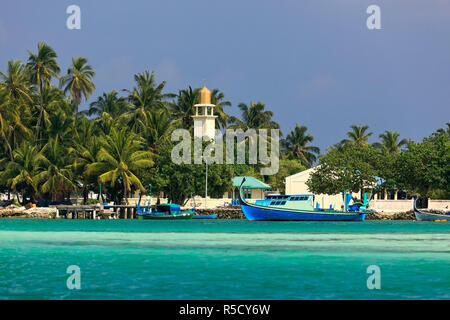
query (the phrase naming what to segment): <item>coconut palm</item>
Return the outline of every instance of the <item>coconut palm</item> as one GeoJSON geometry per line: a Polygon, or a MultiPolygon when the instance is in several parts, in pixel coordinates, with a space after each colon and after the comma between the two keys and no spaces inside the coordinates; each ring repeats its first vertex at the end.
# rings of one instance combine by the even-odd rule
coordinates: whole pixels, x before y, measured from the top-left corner
{"type": "Polygon", "coordinates": [[[21,144],[25,140],[30,140],[33,134],[32,129],[30,129],[28,125],[30,121],[26,122],[30,115],[29,107],[19,101],[14,99],[11,104],[12,113],[10,113],[9,126],[9,130],[11,145],[13,149],[21,144]]]}
{"type": "Polygon", "coordinates": [[[95,74],[91,65],[88,64],[88,59],[81,57],[77,58],[72,58],[72,64],[68,70],[68,74],[61,78],[61,86],[64,87],[64,92],[66,93],[70,92],[72,98],[75,105],[75,123],[74,127],[77,128],[78,109],[83,97],[87,100],[95,89],[95,86],[92,80],[95,74]]]}
{"type": "Polygon", "coordinates": [[[12,116],[13,116],[14,112],[10,106],[10,100],[7,93],[5,89],[0,88],[0,134],[4,142],[4,145],[11,161],[13,160],[13,152],[10,143],[8,139],[8,135],[10,130],[9,121],[12,116]]]}
{"type": "Polygon", "coordinates": [[[91,103],[89,108],[87,111],[83,111],[83,115],[84,114],[91,116],[99,116],[103,113],[107,113],[114,117],[116,117],[124,113],[128,110],[128,105],[124,97],[118,97],[118,92],[115,90],[107,93],[103,93],[103,95],[98,97],[95,101],[91,103]]]}
{"type": "Polygon", "coordinates": [[[219,126],[222,130],[226,130],[229,120],[230,122],[230,116],[222,109],[225,107],[231,107],[232,105],[230,101],[224,101],[225,97],[223,92],[221,92],[217,89],[213,89],[211,92],[211,104],[215,104],[215,112],[218,117],[217,119],[219,126]]]}
{"type": "Polygon", "coordinates": [[[144,126],[143,137],[147,140],[147,144],[149,148],[153,151],[155,151],[159,145],[169,141],[171,132],[172,132],[173,128],[168,112],[163,109],[149,114],[147,121],[144,126]]]}
{"type": "Polygon", "coordinates": [[[4,145],[11,161],[13,158],[13,148],[17,145],[19,145],[19,141],[29,137],[31,132],[22,122],[21,117],[26,112],[25,107],[19,100],[11,98],[9,92],[4,88],[0,88],[0,135],[3,139],[4,145]]]}
{"type": "Polygon", "coordinates": [[[28,81],[27,77],[26,68],[19,59],[14,61],[8,61],[8,67],[6,73],[0,72],[0,87],[7,92],[9,98],[14,99],[19,99],[30,102],[32,101],[31,96],[31,91],[28,85],[28,81]]]}
{"type": "Polygon", "coordinates": [[[61,110],[57,111],[57,112],[50,114],[48,118],[45,123],[45,134],[48,139],[54,139],[60,143],[65,144],[72,140],[73,126],[73,116],[68,116],[61,110]]]}
{"type": "Polygon", "coordinates": [[[143,108],[148,111],[151,111],[163,108],[165,107],[164,99],[169,98],[175,96],[172,94],[164,94],[163,92],[166,82],[164,81],[159,84],[156,83],[155,76],[154,72],[150,73],[147,69],[144,72],[136,74],[134,77],[136,84],[132,90],[125,90],[128,94],[128,100],[132,105],[134,109],[143,108]]]}
{"type": "Polygon", "coordinates": [[[136,175],[139,170],[150,168],[153,164],[151,152],[143,150],[143,141],[135,134],[129,131],[126,128],[119,130],[112,127],[110,135],[106,136],[102,139],[102,148],[98,155],[97,162],[91,164],[87,166],[86,173],[92,175],[98,176],[99,182],[104,183],[109,182],[113,188],[120,178],[123,188],[123,197],[126,203],[128,199],[128,193],[131,189],[132,184],[142,192],[146,190],[136,175]]]}
{"type": "Polygon", "coordinates": [[[316,160],[318,155],[320,152],[320,148],[313,146],[308,146],[307,144],[311,143],[314,139],[311,134],[305,134],[308,129],[306,126],[299,126],[297,123],[296,126],[286,137],[286,139],[282,140],[282,146],[285,152],[291,157],[298,159],[301,163],[307,167],[311,167],[316,160]]]}
{"type": "MultiPolygon", "coordinates": [[[[28,141],[24,141],[24,143],[14,151],[14,159],[7,164],[5,170],[2,174],[2,180],[6,181],[13,191],[16,192],[20,189],[25,192],[37,192],[37,187],[35,181],[36,167],[38,162],[43,156],[38,146],[28,141]]],[[[27,195],[23,194],[23,199],[25,199],[27,195]]]]}
{"type": "Polygon", "coordinates": [[[363,146],[368,144],[368,141],[369,137],[374,133],[372,132],[368,132],[369,126],[361,124],[359,126],[357,125],[351,125],[351,130],[347,132],[348,139],[344,139],[338,144],[340,145],[355,144],[359,146],[363,146]]]}
{"type": "Polygon", "coordinates": [[[30,74],[31,82],[39,88],[40,100],[40,108],[38,120],[37,122],[36,137],[38,137],[41,124],[44,107],[43,102],[43,90],[45,86],[50,86],[52,76],[53,77],[58,77],[60,69],[56,60],[57,55],[53,48],[47,44],[43,42],[38,42],[38,51],[36,55],[29,51],[28,50],[29,56],[27,64],[30,74]]]}
{"type": "Polygon", "coordinates": [[[384,150],[389,153],[396,153],[400,152],[401,147],[406,146],[408,141],[407,139],[403,139],[399,141],[398,140],[400,135],[398,132],[394,132],[387,130],[386,131],[378,136],[381,138],[381,143],[377,142],[372,145],[380,150],[384,150]]]}
{"type": "Polygon", "coordinates": [[[185,129],[189,129],[193,126],[193,122],[192,117],[195,111],[195,104],[199,104],[199,94],[200,88],[193,88],[190,86],[185,89],[179,90],[176,100],[173,100],[170,104],[170,110],[172,114],[174,121],[174,125],[185,129]]]}
{"type": "Polygon", "coordinates": [[[254,103],[252,100],[249,105],[242,103],[239,104],[238,107],[241,111],[242,116],[242,120],[235,117],[231,117],[231,124],[230,128],[240,128],[244,130],[253,129],[278,129],[280,128],[279,124],[272,120],[273,115],[273,111],[266,110],[266,105],[261,102],[254,103]]]}
{"type": "Polygon", "coordinates": [[[73,178],[72,163],[70,157],[68,157],[68,151],[59,140],[51,137],[42,150],[44,155],[38,159],[37,169],[37,173],[34,179],[39,188],[39,191],[44,194],[47,193],[51,194],[51,199],[56,200],[60,194],[64,195],[67,191],[76,191],[77,187],[73,178]]]}
{"type": "Polygon", "coordinates": [[[73,169],[76,179],[82,186],[82,191],[85,204],[87,202],[89,186],[95,186],[98,177],[87,174],[86,170],[89,165],[97,162],[97,159],[102,146],[97,135],[93,135],[97,128],[94,127],[92,122],[82,118],[79,122],[79,128],[74,142],[73,147],[69,148],[69,153],[74,157],[73,169]]]}
{"type": "Polygon", "coordinates": [[[130,110],[122,116],[126,124],[133,129],[134,132],[139,132],[142,128],[142,124],[146,122],[150,113],[167,107],[167,103],[165,99],[175,96],[171,94],[164,94],[163,90],[166,84],[165,80],[161,84],[156,84],[154,72],[150,73],[147,69],[144,72],[136,74],[134,77],[136,84],[132,90],[125,90],[128,94],[127,100],[130,104],[130,110]]]}

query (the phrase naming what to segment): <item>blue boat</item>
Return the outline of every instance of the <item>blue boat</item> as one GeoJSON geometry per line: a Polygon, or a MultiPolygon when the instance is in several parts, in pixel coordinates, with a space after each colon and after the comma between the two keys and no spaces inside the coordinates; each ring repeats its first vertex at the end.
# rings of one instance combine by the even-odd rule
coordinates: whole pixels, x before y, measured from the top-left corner
{"type": "MultiPolygon", "coordinates": [[[[314,208],[314,195],[310,194],[302,195],[267,195],[264,200],[257,200],[254,204],[246,201],[242,194],[243,185],[245,181],[244,177],[239,190],[239,198],[241,209],[248,220],[271,221],[364,221],[366,214],[371,211],[366,210],[368,203],[357,205],[352,205],[350,210],[342,211],[338,211],[331,209],[314,208]]],[[[348,208],[348,201],[344,207],[348,208]]],[[[345,198],[348,199],[347,195],[345,193],[345,198]]]]}
{"type": "MultiPolygon", "coordinates": [[[[217,218],[217,214],[213,214],[209,215],[193,215],[192,219],[215,219],[217,218]]],[[[191,192],[191,197],[193,201],[193,210],[195,211],[196,206],[195,199],[192,195],[192,193],[191,192]]]]}

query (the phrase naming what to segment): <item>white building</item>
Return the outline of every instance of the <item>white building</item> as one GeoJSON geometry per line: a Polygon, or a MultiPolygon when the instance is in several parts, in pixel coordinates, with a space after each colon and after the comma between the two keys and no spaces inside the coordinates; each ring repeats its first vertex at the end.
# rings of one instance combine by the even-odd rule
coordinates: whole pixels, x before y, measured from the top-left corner
{"type": "MultiPolygon", "coordinates": [[[[404,192],[400,191],[390,192],[383,190],[378,193],[374,194],[372,199],[369,205],[369,209],[382,212],[403,212],[411,210],[413,205],[411,197],[404,192]]],[[[285,178],[286,194],[311,194],[307,187],[306,182],[315,170],[319,170],[319,166],[311,168],[285,178]]],[[[329,195],[320,194],[315,197],[316,202],[318,202],[322,208],[329,208],[331,204],[335,209],[339,209],[343,208],[343,199],[341,194],[329,195]]],[[[432,209],[443,210],[450,209],[450,200],[430,200],[428,202],[428,209],[432,209]]],[[[359,198],[359,195],[353,194],[359,198]]]]}
{"type": "Polygon", "coordinates": [[[214,139],[215,135],[215,125],[217,116],[214,115],[214,109],[215,105],[211,104],[211,91],[205,87],[200,90],[199,97],[199,102],[201,103],[195,105],[195,115],[192,117],[194,121],[194,137],[197,138],[205,137],[210,140],[214,139]]]}

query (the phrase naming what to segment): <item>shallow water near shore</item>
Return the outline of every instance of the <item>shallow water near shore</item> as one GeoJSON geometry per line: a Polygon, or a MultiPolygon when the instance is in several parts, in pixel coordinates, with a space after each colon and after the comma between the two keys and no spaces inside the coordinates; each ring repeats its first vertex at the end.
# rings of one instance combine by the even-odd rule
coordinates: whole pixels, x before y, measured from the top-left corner
{"type": "Polygon", "coordinates": [[[54,220],[6,219],[0,221],[0,299],[450,299],[450,222],[386,221],[346,222],[253,222],[242,220],[186,221],[88,220],[54,220]],[[81,290],[69,290],[65,284],[69,275],[65,271],[72,264],[81,268],[81,290]],[[378,265],[381,271],[381,290],[368,290],[366,282],[370,275],[366,271],[369,265],[378,265]]]}

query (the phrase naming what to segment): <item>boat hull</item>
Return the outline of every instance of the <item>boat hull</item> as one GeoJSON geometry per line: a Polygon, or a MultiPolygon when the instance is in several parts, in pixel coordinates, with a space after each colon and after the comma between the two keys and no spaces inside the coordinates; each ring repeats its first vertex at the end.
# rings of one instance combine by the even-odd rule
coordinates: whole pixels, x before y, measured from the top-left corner
{"type": "Polygon", "coordinates": [[[418,201],[417,197],[413,202],[413,207],[415,216],[418,221],[450,221],[450,215],[446,214],[441,214],[425,212],[418,210],[417,205],[417,199],[418,201]]]}
{"type": "Polygon", "coordinates": [[[168,215],[164,215],[144,214],[139,214],[138,217],[139,220],[185,220],[192,219],[193,215],[191,214],[168,215]]]}
{"type": "Polygon", "coordinates": [[[190,210],[176,211],[178,213],[168,214],[158,214],[146,212],[137,213],[139,214],[137,216],[139,220],[185,220],[190,219],[194,216],[195,210],[193,209],[188,209],[190,210]]]}
{"type": "Polygon", "coordinates": [[[274,210],[267,208],[261,208],[253,206],[241,205],[241,209],[248,220],[255,221],[364,221],[366,213],[346,213],[324,212],[298,211],[294,211],[274,210]]]}
{"type": "Polygon", "coordinates": [[[416,210],[414,211],[416,219],[419,221],[450,221],[450,215],[440,214],[438,214],[423,212],[416,210]]]}

